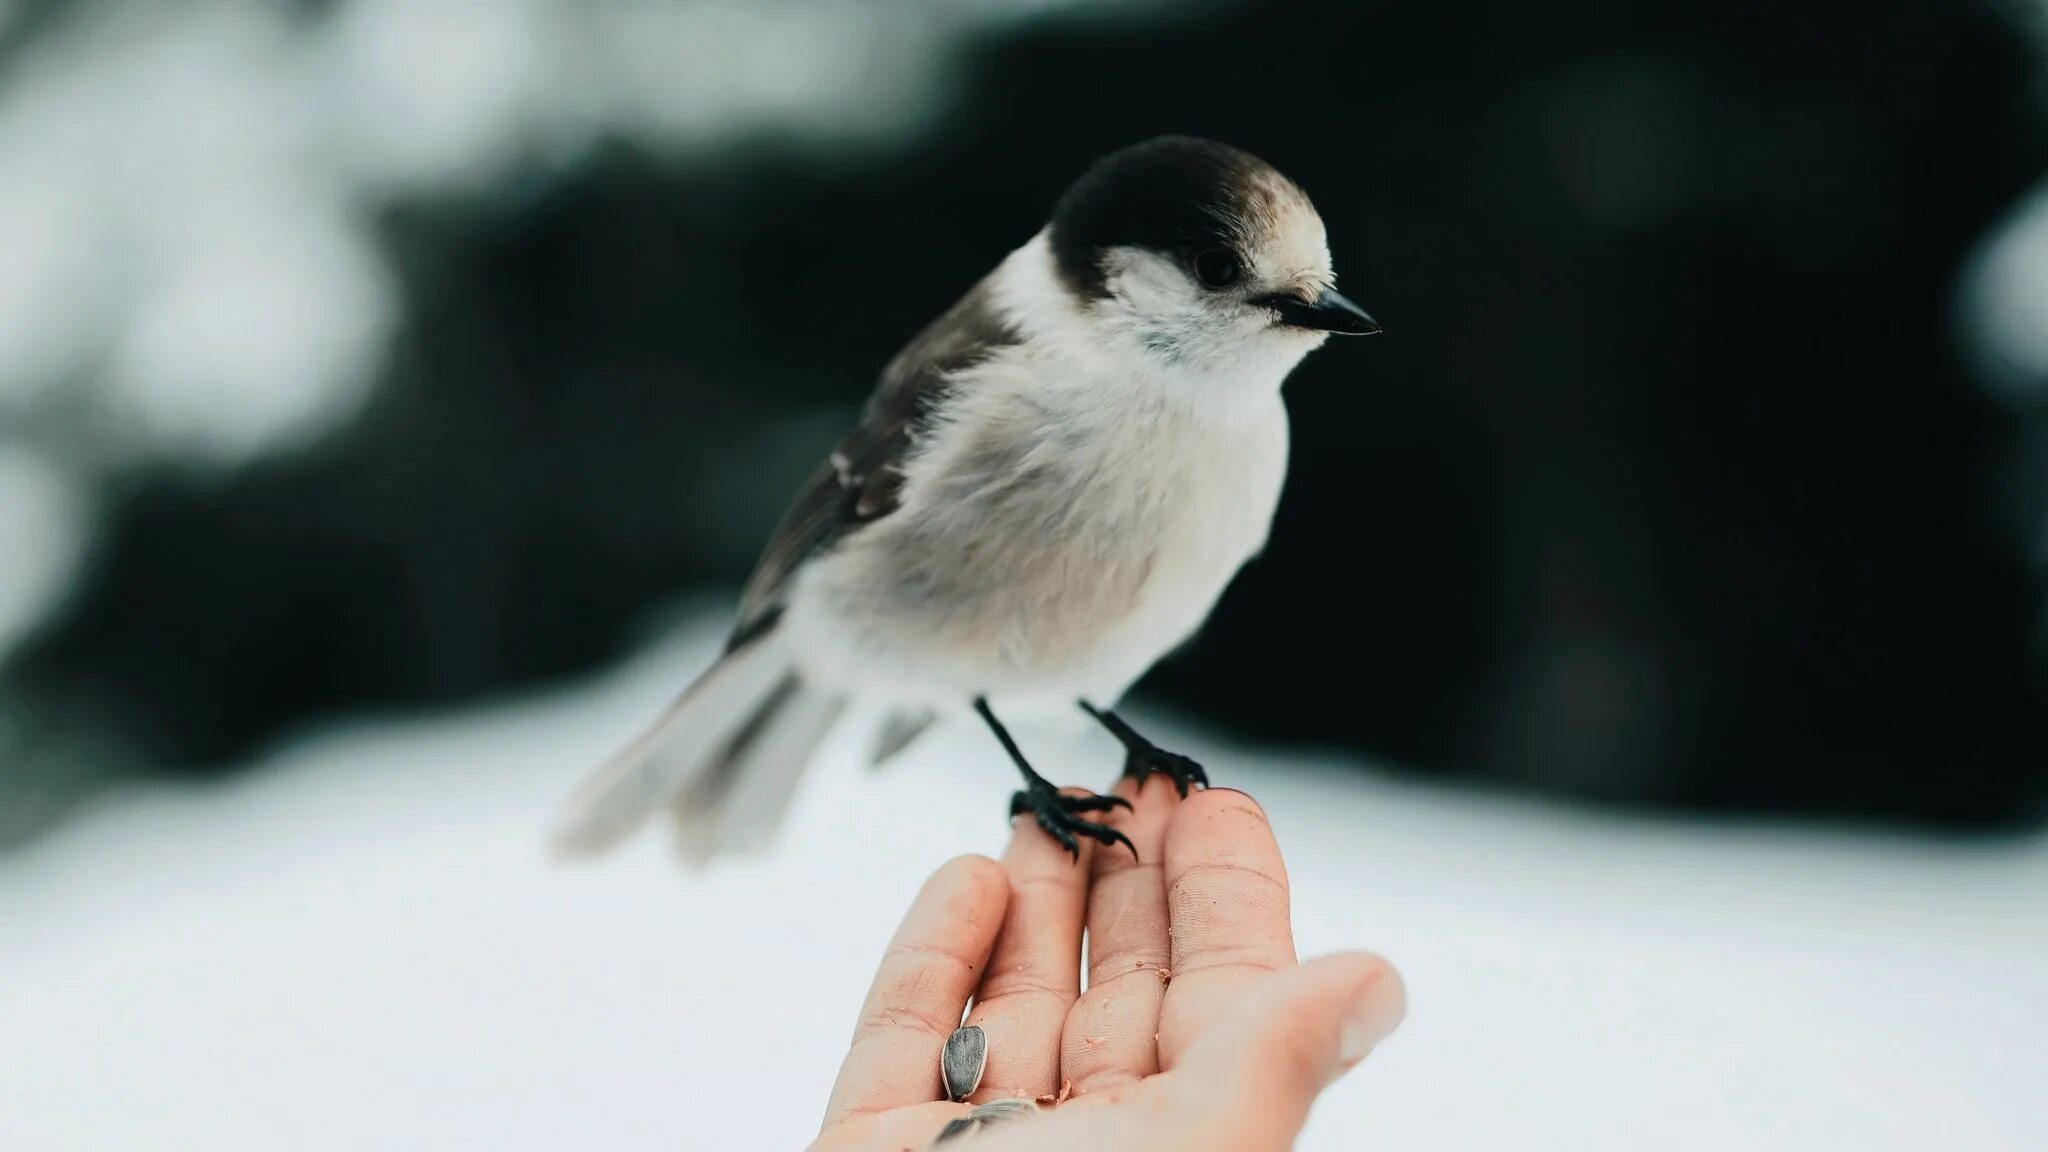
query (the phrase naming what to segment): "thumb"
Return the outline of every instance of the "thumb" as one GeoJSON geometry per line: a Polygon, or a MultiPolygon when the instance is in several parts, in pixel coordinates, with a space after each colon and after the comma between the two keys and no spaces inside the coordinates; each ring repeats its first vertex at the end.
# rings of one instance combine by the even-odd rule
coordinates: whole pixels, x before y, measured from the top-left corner
{"type": "Polygon", "coordinates": [[[1184,1094],[1189,1116],[1199,1116],[1202,1135],[1232,1149],[1287,1149],[1306,1121],[1309,1108],[1324,1087],[1361,1060],[1402,1021],[1406,1008],[1401,978],[1383,958],[1362,952],[1327,956],[1273,976],[1194,1043],[1175,1070],[1175,1095],[1184,1094]]]}

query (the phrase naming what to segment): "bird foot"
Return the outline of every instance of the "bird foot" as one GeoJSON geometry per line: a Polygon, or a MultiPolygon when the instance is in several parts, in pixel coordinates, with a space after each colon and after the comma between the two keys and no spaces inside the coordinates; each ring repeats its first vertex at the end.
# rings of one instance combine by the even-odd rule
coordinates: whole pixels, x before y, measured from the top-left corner
{"type": "Polygon", "coordinates": [[[1129,747],[1123,775],[1136,779],[1141,788],[1146,780],[1154,774],[1166,776],[1172,781],[1181,797],[1186,798],[1191,786],[1205,788],[1209,783],[1206,772],[1198,762],[1186,756],[1163,750],[1148,743],[1129,747]]]}
{"type": "Polygon", "coordinates": [[[1085,836],[1106,845],[1121,844],[1137,859],[1137,851],[1129,838],[1115,828],[1079,818],[1081,813],[1103,812],[1118,808],[1130,810],[1133,806],[1122,797],[1102,795],[1071,796],[1062,794],[1048,783],[1032,783],[1012,796],[1009,815],[1031,814],[1038,826],[1048,833],[1078,862],[1079,850],[1078,837],[1085,836]]]}

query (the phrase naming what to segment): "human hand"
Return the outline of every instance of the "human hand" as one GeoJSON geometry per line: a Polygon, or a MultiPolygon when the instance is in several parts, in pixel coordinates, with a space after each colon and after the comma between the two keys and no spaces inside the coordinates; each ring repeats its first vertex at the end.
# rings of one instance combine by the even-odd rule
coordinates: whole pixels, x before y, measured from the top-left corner
{"type": "Polygon", "coordinates": [[[967,1117],[978,1152],[1096,1149],[1106,1152],[1262,1152],[1290,1148],[1318,1093],[1400,1023],[1404,994],[1395,970],[1373,955],[1351,952],[1296,965],[1284,864],[1265,814],[1245,793],[1213,788],[1182,801],[1166,781],[1144,788],[1127,778],[1116,790],[1135,805],[1119,822],[1140,855],[1085,843],[1079,865],[1023,817],[1000,865],[981,856],[958,857],[937,871],[918,895],[879,966],[812,1152],[922,1152],[948,1126],[967,1117]],[[939,1070],[940,1050],[972,997],[968,1020],[986,1033],[987,1066],[967,1104],[946,1101],[939,1070]],[[1035,1101],[1004,1117],[977,1115],[974,1107],[1002,1100],[1035,1101]],[[1083,927],[1089,944],[1087,989],[1079,980],[1083,927]]]}

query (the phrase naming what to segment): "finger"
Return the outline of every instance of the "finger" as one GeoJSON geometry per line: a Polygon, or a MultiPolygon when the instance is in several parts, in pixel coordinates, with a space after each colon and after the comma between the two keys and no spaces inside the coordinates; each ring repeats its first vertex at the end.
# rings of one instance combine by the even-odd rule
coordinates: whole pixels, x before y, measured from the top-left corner
{"type": "Polygon", "coordinates": [[[958,1026],[970,996],[984,972],[1010,897],[1005,870],[984,856],[962,856],[940,867],[917,895],[879,965],[829,1101],[825,1121],[827,1128],[849,1117],[942,1099],[938,1057],[946,1037],[958,1026]]]}
{"type": "Polygon", "coordinates": [[[1249,984],[1270,973],[1295,966],[1286,871],[1269,823],[1260,807],[1245,793],[1219,788],[1202,791],[1180,804],[1169,825],[1162,853],[1169,922],[1171,980],[1160,1012],[1159,1057],[1162,1070],[1173,1070],[1189,1042],[1240,998],[1249,984]]]}
{"type": "Polygon", "coordinates": [[[1155,783],[1123,778],[1113,792],[1134,802],[1134,810],[1118,824],[1134,842],[1135,852],[1101,851],[1094,856],[1087,915],[1087,988],[1070,1011],[1062,1040],[1062,1081],[1071,1081],[1074,1095],[1083,1095],[1146,1077],[1158,1071],[1156,1036],[1169,965],[1168,920],[1161,859],[1168,823],[1181,802],[1171,781],[1161,777],[1155,783]]]}
{"type": "Polygon", "coordinates": [[[1079,992],[1079,956],[1091,861],[1098,845],[1083,839],[1077,861],[1026,814],[1013,819],[1013,836],[1002,860],[1012,892],[989,966],[967,1020],[987,1031],[988,1057],[980,1089],[968,1099],[979,1104],[1002,1096],[1051,1094],[1058,1088],[1060,1036],[1066,1015],[1079,992]]]}
{"type": "Polygon", "coordinates": [[[1170,1085],[1177,1104],[1166,1110],[1190,1116],[1190,1131],[1219,1137],[1210,1147],[1288,1149],[1304,1124],[1313,1101],[1326,1085],[1360,1061],[1399,1024],[1405,1013],[1405,993],[1397,972],[1381,958],[1361,952],[1326,957],[1268,978],[1201,1036],[1188,1050],[1170,1085]]]}

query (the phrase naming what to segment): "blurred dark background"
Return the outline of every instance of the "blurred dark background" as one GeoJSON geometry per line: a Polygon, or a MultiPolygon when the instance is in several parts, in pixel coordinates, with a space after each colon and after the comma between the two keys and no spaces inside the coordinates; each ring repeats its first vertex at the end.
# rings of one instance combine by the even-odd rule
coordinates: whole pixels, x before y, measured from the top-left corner
{"type": "MultiPolygon", "coordinates": [[[[340,712],[435,708],[600,669],[643,640],[649,616],[687,592],[735,589],[800,475],[825,451],[896,347],[1038,226],[1063,185],[1097,154],[1162,130],[1214,135],[1266,157],[1308,189],[1326,217],[1342,285],[1386,323],[1387,335],[1313,356],[1289,385],[1295,458],[1271,550],[1238,582],[1202,639],[1140,689],[1249,739],[1345,747],[1415,773],[1631,807],[1812,816],[1954,830],[2034,825],[2048,790],[2048,88],[2048,5],[1947,0],[1389,5],[1330,2],[1067,6],[875,4],[678,5],[747,18],[622,31],[603,3],[557,7],[542,34],[485,40],[551,76],[445,126],[417,68],[476,104],[463,24],[337,1],[275,6],[219,60],[275,54],[297,103],[258,101],[312,145],[278,144],[272,200],[336,205],[346,291],[250,291],[184,322],[234,268],[295,259],[291,208],[225,273],[209,240],[157,299],[118,285],[66,355],[0,354],[0,458],[35,504],[0,571],[19,593],[0,702],[0,840],[33,835],[110,777],[218,774],[293,728],[340,712]],[[328,361],[218,353],[246,334],[317,344],[350,307],[366,317],[329,359],[353,364],[282,433],[225,434],[264,387],[328,361]],[[754,93],[777,67],[793,78],[723,119],[719,92],[754,93]],[[590,76],[628,75],[596,112],[575,103],[590,76]],[[198,356],[179,341],[224,314],[198,356]],[[588,44],[636,47],[625,67],[588,44]],[[581,44],[580,73],[553,56],[581,44]]],[[[0,16],[0,178],[15,237],[65,238],[35,213],[64,212],[93,244],[148,247],[150,237],[83,219],[43,156],[120,155],[157,131],[268,139],[203,88],[177,85],[123,137],[22,126],[90,86],[92,50],[127,68],[146,30],[205,63],[212,48],[165,23],[44,0],[0,16]]],[[[210,195],[215,153],[180,148],[152,163],[87,165],[155,217],[150,182],[176,183],[226,237],[260,213],[210,195]]],[[[43,324],[67,249],[0,280],[0,326],[43,324]]]]}

